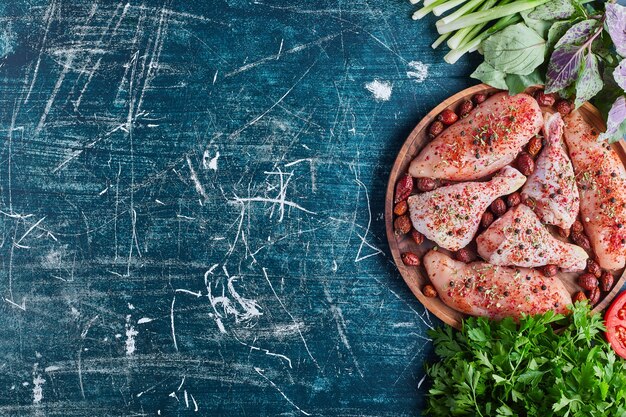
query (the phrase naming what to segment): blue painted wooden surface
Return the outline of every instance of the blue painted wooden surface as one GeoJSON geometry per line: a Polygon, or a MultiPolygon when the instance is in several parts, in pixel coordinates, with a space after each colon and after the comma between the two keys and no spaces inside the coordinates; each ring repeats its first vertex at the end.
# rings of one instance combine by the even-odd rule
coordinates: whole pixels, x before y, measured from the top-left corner
{"type": "Polygon", "coordinates": [[[44,416],[141,415],[231,415],[418,416],[423,405],[422,364],[432,349],[425,330],[438,322],[415,300],[399,276],[388,253],[383,216],[385,184],[397,150],[418,120],[443,99],[474,83],[467,76],[474,66],[466,60],[452,67],[442,62],[443,51],[432,51],[428,45],[436,38],[432,19],[417,24],[409,19],[413,7],[401,0],[313,0],[305,2],[277,0],[175,1],[24,0],[0,4],[0,136],[0,262],[0,414],[44,416]],[[376,98],[371,83],[392,89],[376,98]]]}

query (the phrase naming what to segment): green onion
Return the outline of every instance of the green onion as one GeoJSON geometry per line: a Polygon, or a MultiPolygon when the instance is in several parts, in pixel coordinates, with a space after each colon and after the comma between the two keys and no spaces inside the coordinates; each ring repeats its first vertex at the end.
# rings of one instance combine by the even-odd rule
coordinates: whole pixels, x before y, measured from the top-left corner
{"type": "Polygon", "coordinates": [[[448,33],[446,34],[440,35],[437,39],[431,46],[434,50],[435,49],[443,43],[451,34],[452,33],[448,33]]]}
{"type": "Polygon", "coordinates": [[[433,9],[439,5],[444,3],[449,0],[436,0],[427,5],[425,3],[424,5],[421,9],[417,10],[412,16],[412,20],[417,20],[421,19],[430,13],[433,9]]]}
{"type": "MultiPolygon", "coordinates": [[[[499,20],[491,27],[460,47],[452,50],[444,56],[444,60],[449,64],[453,64],[465,54],[476,50],[484,39],[501,30],[510,25],[517,23],[523,19],[518,15],[504,17],[499,20]]],[[[483,28],[476,27],[478,32],[483,28]]]]}
{"type": "Polygon", "coordinates": [[[472,0],[460,8],[453,13],[437,21],[437,25],[443,24],[447,24],[463,16],[476,9],[480,4],[484,2],[484,0],[472,0]]]}
{"type": "MultiPolygon", "coordinates": [[[[469,33],[472,31],[473,27],[467,27],[457,31],[453,37],[446,44],[452,49],[457,48],[467,41],[473,39],[468,37],[469,33]]],[[[487,0],[480,6],[479,11],[486,10],[494,6],[497,0],[487,0]]]]}
{"type": "MultiPolygon", "coordinates": [[[[452,9],[466,2],[468,0],[450,0],[446,2],[445,3],[438,6],[433,9],[433,13],[435,16],[439,16],[446,12],[447,11],[452,9]]],[[[484,1],[482,0],[473,0],[476,1],[484,1]]],[[[459,9],[460,10],[463,8],[459,9]]]]}
{"type": "Polygon", "coordinates": [[[534,8],[549,1],[549,0],[519,0],[512,3],[495,7],[490,10],[485,10],[472,13],[461,17],[449,23],[450,24],[437,23],[437,29],[440,34],[443,34],[467,27],[476,25],[504,17],[516,14],[523,11],[534,8]]]}

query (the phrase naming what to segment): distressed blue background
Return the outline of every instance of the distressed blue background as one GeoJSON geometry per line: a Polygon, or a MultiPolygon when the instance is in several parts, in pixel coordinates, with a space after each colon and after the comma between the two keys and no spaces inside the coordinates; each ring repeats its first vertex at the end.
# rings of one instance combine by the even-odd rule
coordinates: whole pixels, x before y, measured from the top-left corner
{"type": "Polygon", "coordinates": [[[328,0],[130,1],[4,1],[0,8],[0,125],[3,145],[0,150],[0,415],[44,416],[237,415],[418,416],[423,405],[422,364],[431,349],[425,330],[437,323],[411,295],[389,257],[382,218],[386,181],[396,153],[413,126],[437,103],[474,82],[467,77],[473,66],[466,61],[450,67],[428,46],[436,37],[433,18],[417,24],[410,20],[412,5],[400,0],[328,0]],[[392,88],[390,97],[377,97],[365,87],[375,80],[392,88]]]}

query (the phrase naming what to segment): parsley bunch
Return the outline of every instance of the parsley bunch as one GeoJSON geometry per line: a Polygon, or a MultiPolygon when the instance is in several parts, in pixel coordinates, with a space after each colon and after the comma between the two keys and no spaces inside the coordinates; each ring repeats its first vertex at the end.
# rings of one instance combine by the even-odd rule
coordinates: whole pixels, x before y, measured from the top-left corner
{"type": "Polygon", "coordinates": [[[464,321],[462,333],[448,327],[436,329],[431,332],[439,362],[425,366],[432,383],[427,398],[427,414],[433,416],[601,416],[626,417],[626,361],[618,358],[603,338],[604,324],[599,314],[591,314],[587,303],[577,303],[567,317],[551,312],[541,315],[523,317],[518,324],[509,318],[498,322],[482,318],[470,318],[464,321]],[[553,331],[553,324],[563,330],[553,331]]]}

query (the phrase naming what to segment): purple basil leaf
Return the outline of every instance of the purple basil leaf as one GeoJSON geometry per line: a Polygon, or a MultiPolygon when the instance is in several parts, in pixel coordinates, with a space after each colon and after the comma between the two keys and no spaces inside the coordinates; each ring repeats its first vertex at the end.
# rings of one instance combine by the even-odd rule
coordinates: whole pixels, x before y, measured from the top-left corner
{"type": "Polygon", "coordinates": [[[575,105],[577,109],[579,107],[585,102],[591,99],[603,89],[603,82],[599,72],[598,59],[593,53],[589,53],[585,59],[582,71],[575,85],[576,89],[576,94],[575,105]]]}
{"type": "Polygon", "coordinates": [[[583,56],[583,49],[573,45],[564,45],[559,48],[555,49],[550,58],[546,76],[547,81],[546,86],[546,93],[556,92],[568,86],[577,79],[583,56]]]}
{"type": "Polygon", "coordinates": [[[613,73],[613,77],[615,81],[621,88],[621,89],[626,91],[626,59],[623,59],[615,69],[613,73]]]}
{"type": "Polygon", "coordinates": [[[571,0],[552,0],[531,10],[528,15],[531,19],[535,19],[548,21],[566,19],[576,12],[571,0]]]}
{"type": "Polygon", "coordinates": [[[586,47],[584,45],[596,29],[599,22],[594,19],[590,19],[578,23],[568,29],[555,45],[555,49],[550,58],[546,76],[546,92],[550,93],[559,91],[573,83],[578,77],[586,47]]]}
{"type": "Polygon", "coordinates": [[[621,96],[616,99],[611,108],[608,114],[607,123],[607,128],[606,132],[600,135],[600,140],[608,139],[612,139],[620,131],[620,127],[626,119],[626,98],[623,96],[621,96]]]}
{"type": "Polygon", "coordinates": [[[555,45],[555,49],[567,44],[575,45],[579,46],[585,43],[597,27],[599,21],[594,19],[589,19],[580,22],[574,25],[569,29],[565,33],[559,40],[555,45]]]}
{"type": "Polygon", "coordinates": [[[626,57],[626,7],[612,3],[608,3],[606,6],[606,28],[614,44],[617,51],[621,56],[626,57]]]}

